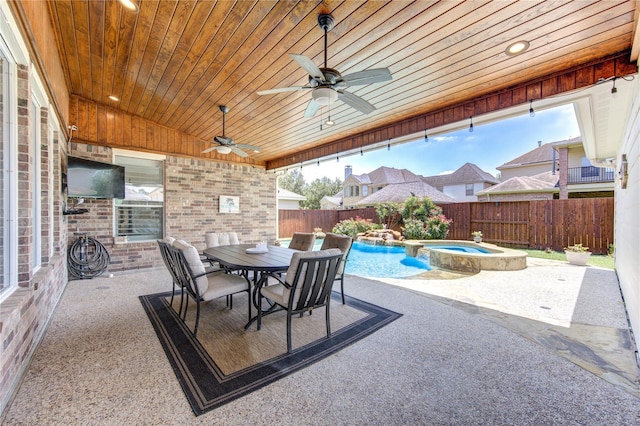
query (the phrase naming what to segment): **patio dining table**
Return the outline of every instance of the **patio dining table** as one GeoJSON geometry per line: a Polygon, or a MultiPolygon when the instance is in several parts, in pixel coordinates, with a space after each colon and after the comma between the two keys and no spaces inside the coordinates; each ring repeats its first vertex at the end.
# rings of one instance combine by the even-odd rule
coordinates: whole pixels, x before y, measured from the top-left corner
{"type": "MultiPolygon", "coordinates": [[[[248,253],[247,249],[255,249],[255,245],[249,244],[238,244],[236,245],[228,245],[208,248],[203,251],[203,255],[208,259],[212,261],[217,262],[223,267],[230,270],[241,271],[248,281],[253,281],[252,302],[257,309],[260,286],[260,279],[263,273],[285,273],[290,265],[293,254],[298,251],[284,247],[272,245],[267,246],[267,251],[263,253],[248,253]],[[249,272],[253,272],[253,276],[249,277],[249,272]]],[[[253,317],[245,327],[247,329],[255,319],[253,317]]]]}

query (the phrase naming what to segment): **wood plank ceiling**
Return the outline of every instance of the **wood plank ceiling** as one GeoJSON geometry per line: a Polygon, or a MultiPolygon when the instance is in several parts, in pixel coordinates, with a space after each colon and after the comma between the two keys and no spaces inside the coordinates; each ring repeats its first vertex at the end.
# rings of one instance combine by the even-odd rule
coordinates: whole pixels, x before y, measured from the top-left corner
{"type": "MultiPolygon", "coordinates": [[[[262,150],[250,154],[251,161],[268,165],[298,152],[318,148],[347,137],[456,104],[574,67],[631,48],[635,25],[635,1],[403,1],[170,1],[138,0],[139,12],[126,11],[117,0],[57,0],[48,2],[70,94],[202,139],[205,148],[215,135],[222,135],[222,115],[217,105],[227,105],[226,133],[238,143],[256,145],[262,150]],[[260,96],[256,92],[260,90],[308,83],[308,74],[289,56],[289,52],[305,55],[320,67],[324,59],[323,32],[316,21],[320,13],[331,13],[337,23],[328,35],[328,65],[344,74],[372,68],[388,67],[394,80],[347,89],[376,106],[376,111],[365,115],[340,102],[331,106],[332,127],[321,126],[320,112],[310,119],[302,116],[311,97],[310,90],[260,96]],[[528,40],[530,48],[519,56],[507,56],[504,49],[515,40],[528,40]],[[109,99],[110,94],[120,99],[117,103],[109,99]]],[[[229,161],[242,161],[234,154],[228,154],[229,161]]],[[[215,152],[200,155],[205,158],[218,156],[215,152]]],[[[328,109],[321,111],[326,121],[328,109]]]]}

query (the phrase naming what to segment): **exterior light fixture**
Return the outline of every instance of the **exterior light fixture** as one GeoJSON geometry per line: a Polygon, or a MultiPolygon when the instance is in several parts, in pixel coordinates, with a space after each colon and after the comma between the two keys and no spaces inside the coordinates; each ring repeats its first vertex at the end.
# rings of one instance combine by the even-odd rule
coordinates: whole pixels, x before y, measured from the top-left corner
{"type": "Polygon", "coordinates": [[[108,96],[109,99],[113,101],[118,102],[120,101],[120,99],[114,95],[112,95],[108,96]]]}
{"type": "Polygon", "coordinates": [[[617,93],[617,89],[615,85],[616,79],[616,77],[613,77],[613,85],[611,90],[611,94],[613,95],[617,93]]]}
{"type": "Polygon", "coordinates": [[[521,54],[528,50],[530,44],[528,41],[524,40],[520,40],[512,43],[505,49],[505,54],[509,56],[516,56],[521,54]]]}
{"type": "Polygon", "coordinates": [[[535,117],[535,112],[532,105],[533,100],[530,100],[530,104],[529,113],[530,117],[535,117]]]}
{"type": "Polygon", "coordinates": [[[134,12],[138,12],[139,11],[139,7],[138,6],[134,1],[130,0],[119,0],[119,3],[124,7],[129,10],[134,12]]]}
{"type": "Polygon", "coordinates": [[[220,154],[221,154],[225,155],[231,153],[231,148],[227,146],[218,146],[220,147],[216,147],[216,151],[220,154]]]}
{"type": "Polygon", "coordinates": [[[318,104],[323,105],[328,105],[332,102],[338,101],[338,92],[330,88],[326,87],[321,87],[313,90],[312,97],[318,104]]]}
{"type": "Polygon", "coordinates": [[[391,148],[390,144],[390,140],[389,139],[387,146],[387,150],[390,151],[390,146],[391,148]]]}
{"type": "Polygon", "coordinates": [[[427,131],[425,128],[424,135],[424,139],[425,143],[428,142],[428,138],[427,131]]]}
{"type": "Polygon", "coordinates": [[[361,146],[360,151],[360,155],[363,156],[363,149],[361,146]]]}
{"type": "Polygon", "coordinates": [[[470,121],[469,132],[473,132],[474,130],[473,122],[472,120],[472,116],[470,116],[470,121]]]}

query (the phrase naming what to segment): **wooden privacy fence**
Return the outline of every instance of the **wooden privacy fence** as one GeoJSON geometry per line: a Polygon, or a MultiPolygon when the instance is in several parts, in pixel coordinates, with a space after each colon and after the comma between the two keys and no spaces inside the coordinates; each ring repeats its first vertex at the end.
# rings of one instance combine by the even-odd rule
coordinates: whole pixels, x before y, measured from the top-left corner
{"type": "MultiPolygon", "coordinates": [[[[449,229],[448,239],[471,240],[471,232],[478,230],[482,231],[484,241],[504,246],[560,251],[569,245],[579,243],[589,247],[594,254],[606,254],[613,243],[614,198],[585,198],[583,199],[520,201],[512,202],[480,202],[447,204],[441,206],[445,215],[453,221],[449,229]]],[[[313,232],[316,227],[326,232],[330,232],[334,225],[344,219],[359,217],[379,222],[374,208],[347,210],[279,210],[279,237],[284,238],[290,237],[294,232],[313,232]]]]}

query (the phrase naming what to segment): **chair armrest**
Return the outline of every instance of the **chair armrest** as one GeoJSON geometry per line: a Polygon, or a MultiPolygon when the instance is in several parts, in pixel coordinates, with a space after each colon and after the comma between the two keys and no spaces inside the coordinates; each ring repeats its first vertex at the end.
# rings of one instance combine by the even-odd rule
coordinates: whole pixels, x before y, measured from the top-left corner
{"type": "Polygon", "coordinates": [[[204,276],[210,275],[210,274],[222,272],[222,273],[226,273],[227,272],[223,269],[212,269],[205,271],[206,272],[200,274],[194,275],[193,276],[194,279],[204,276]]]}
{"type": "Polygon", "coordinates": [[[261,277],[259,285],[265,284],[269,278],[273,278],[274,279],[280,284],[281,284],[287,288],[292,288],[292,286],[286,282],[283,278],[281,273],[267,272],[261,274],[261,277]]]}

